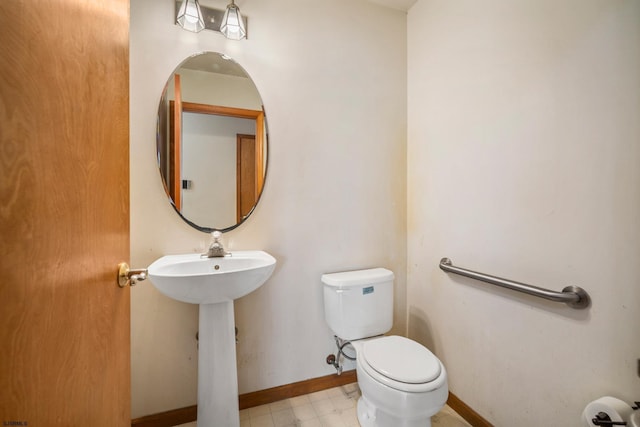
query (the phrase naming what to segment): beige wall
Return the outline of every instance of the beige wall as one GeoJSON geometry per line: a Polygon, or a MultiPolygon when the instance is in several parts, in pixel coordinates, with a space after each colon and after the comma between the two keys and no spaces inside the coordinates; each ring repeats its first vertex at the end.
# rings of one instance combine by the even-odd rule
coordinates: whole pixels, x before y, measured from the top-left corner
{"type": "MultiPolygon", "coordinates": [[[[234,43],[213,32],[189,33],[174,25],[172,1],[131,0],[131,265],[144,267],[165,254],[204,250],[208,237],[183,223],[167,202],[155,163],[155,117],[160,95],[170,73],[186,56],[205,50],[225,53],[237,60],[252,77],[264,100],[269,128],[269,163],[265,190],[259,206],[247,222],[224,237],[231,249],[264,249],[279,260],[274,276],[260,289],[236,302],[236,320],[240,330],[238,352],[240,393],[244,393],[329,374],[335,371],[324,363],[326,355],[334,351],[333,337],[324,322],[320,276],[324,272],[381,266],[396,272],[395,333],[405,333],[406,205],[406,14],[359,0],[299,0],[241,1],[237,3],[249,19],[249,40],[234,43]]],[[[196,404],[197,352],[195,338],[197,327],[197,307],[172,301],[158,293],[147,280],[132,290],[132,417],[196,404]]],[[[201,2],[222,9],[227,1],[201,2]]]]}
{"type": "Polygon", "coordinates": [[[451,390],[497,426],[583,426],[579,416],[588,402],[608,394],[630,401],[640,396],[636,359],[640,357],[640,283],[640,3],[636,0],[603,1],[599,0],[419,0],[408,14],[408,304],[410,336],[432,347],[448,369],[451,390]],[[444,256],[461,266],[558,290],[571,283],[585,288],[594,300],[591,309],[579,311],[441,272],[437,264],[444,256]]]}
{"type": "Polygon", "coordinates": [[[256,120],[196,113],[183,113],[181,147],[182,145],[182,177],[191,181],[191,188],[182,190],[182,198],[181,215],[200,226],[215,227],[220,229],[235,225],[237,220],[237,134],[256,135],[256,120]]]}

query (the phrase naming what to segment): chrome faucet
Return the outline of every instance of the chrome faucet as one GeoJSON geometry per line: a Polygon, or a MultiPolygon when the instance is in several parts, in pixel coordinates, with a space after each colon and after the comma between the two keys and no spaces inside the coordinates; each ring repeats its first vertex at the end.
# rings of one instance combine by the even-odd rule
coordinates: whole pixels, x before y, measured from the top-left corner
{"type": "Polygon", "coordinates": [[[219,231],[213,231],[212,234],[212,240],[213,240],[208,249],[207,256],[208,258],[219,257],[223,257],[228,254],[225,250],[221,241],[222,233],[219,231]]]}

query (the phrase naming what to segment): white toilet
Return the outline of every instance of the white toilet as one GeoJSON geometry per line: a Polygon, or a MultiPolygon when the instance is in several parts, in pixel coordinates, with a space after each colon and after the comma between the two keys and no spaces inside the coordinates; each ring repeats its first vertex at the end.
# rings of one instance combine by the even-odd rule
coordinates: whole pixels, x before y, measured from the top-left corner
{"type": "Polygon", "coordinates": [[[362,395],[357,404],[357,416],[362,427],[431,427],[431,417],[442,409],[448,397],[448,388],[446,370],[438,358],[421,344],[401,336],[381,336],[391,329],[393,321],[393,272],[383,268],[371,269],[327,274],[323,274],[325,318],[329,326],[337,337],[344,341],[350,341],[356,352],[356,365],[358,382],[362,395]]]}

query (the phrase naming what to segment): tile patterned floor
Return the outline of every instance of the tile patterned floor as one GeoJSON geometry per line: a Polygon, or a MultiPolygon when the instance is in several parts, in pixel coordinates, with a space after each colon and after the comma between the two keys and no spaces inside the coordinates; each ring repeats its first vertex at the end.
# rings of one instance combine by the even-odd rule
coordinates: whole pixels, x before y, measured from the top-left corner
{"type": "MultiPolygon", "coordinates": [[[[356,383],[296,397],[240,411],[240,427],[359,427],[356,412],[356,403],[361,394],[356,383]]],[[[450,408],[446,406],[432,418],[432,427],[472,427],[450,408]]],[[[196,427],[197,422],[180,425],[180,427],[196,427]]]]}

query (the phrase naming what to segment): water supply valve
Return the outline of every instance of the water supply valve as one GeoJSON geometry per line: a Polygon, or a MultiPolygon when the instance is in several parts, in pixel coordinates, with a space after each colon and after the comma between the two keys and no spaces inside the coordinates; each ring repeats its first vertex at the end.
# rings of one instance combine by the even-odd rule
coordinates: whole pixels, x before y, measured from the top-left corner
{"type": "Polygon", "coordinates": [[[335,354],[329,354],[326,358],[326,363],[333,366],[336,370],[338,375],[341,375],[343,369],[337,358],[335,354]]]}
{"type": "Polygon", "coordinates": [[[336,361],[336,358],[334,354],[331,354],[326,357],[326,363],[331,365],[335,365],[336,361]]]}

